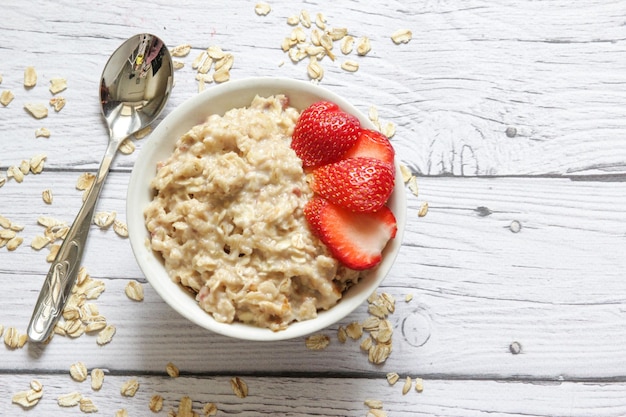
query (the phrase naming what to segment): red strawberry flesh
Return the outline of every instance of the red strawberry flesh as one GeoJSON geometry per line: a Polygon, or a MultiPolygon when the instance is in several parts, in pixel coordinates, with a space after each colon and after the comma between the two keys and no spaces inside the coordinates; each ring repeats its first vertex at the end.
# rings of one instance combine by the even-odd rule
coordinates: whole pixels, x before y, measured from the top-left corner
{"type": "Polygon", "coordinates": [[[377,159],[365,157],[345,159],[316,168],[312,173],[313,179],[311,186],[313,191],[333,203],[349,210],[357,212],[378,211],[384,206],[393,190],[394,184],[394,173],[393,166],[377,159]]]}
{"type": "Polygon", "coordinates": [[[391,210],[387,206],[376,212],[354,213],[333,204],[322,198],[317,196],[308,202],[304,209],[305,215],[313,231],[328,248],[335,258],[347,267],[356,270],[364,270],[376,266],[382,259],[382,252],[390,239],[395,237],[397,230],[396,220],[391,210]]]}
{"type": "Polygon", "coordinates": [[[357,141],[360,130],[360,123],[357,118],[340,110],[336,104],[324,100],[313,104],[302,112],[293,131],[291,146],[302,161],[305,168],[323,165],[339,160],[357,141]]]}
{"type": "Polygon", "coordinates": [[[395,152],[388,138],[380,132],[363,128],[360,133],[358,138],[354,146],[345,153],[344,158],[359,157],[368,157],[375,158],[390,164],[394,163],[395,152]]]}

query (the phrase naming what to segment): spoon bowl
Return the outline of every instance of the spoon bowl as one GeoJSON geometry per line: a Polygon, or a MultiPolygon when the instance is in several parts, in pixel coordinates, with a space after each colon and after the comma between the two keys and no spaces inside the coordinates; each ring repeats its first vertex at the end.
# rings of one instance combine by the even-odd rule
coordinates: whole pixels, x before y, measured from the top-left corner
{"type": "Polygon", "coordinates": [[[100,82],[100,98],[102,114],[106,121],[109,132],[109,142],[95,179],[84,202],[67,234],[45,279],[31,318],[27,332],[30,341],[38,343],[47,340],[55,324],[61,315],[75,282],[98,198],[113,159],[122,141],[131,135],[152,123],[162,111],[170,95],[173,79],[173,67],[171,57],[162,40],[152,34],[144,33],[129,38],[112,54],[104,68],[100,82]]]}

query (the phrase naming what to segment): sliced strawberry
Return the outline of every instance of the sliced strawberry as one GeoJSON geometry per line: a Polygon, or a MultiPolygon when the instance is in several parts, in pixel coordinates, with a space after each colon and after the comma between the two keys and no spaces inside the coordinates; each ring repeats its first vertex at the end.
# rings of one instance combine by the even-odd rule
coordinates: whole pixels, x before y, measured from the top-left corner
{"type": "Polygon", "coordinates": [[[302,160],[305,168],[317,166],[337,161],[356,143],[360,130],[360,123],[357,118],[340,110],[335,103],[321,101],[313,104],[302,112],[295,126],[292,138],[291,147],[302,160]]]}
{"type": "Polygon", "coordinates": [[[388,138],[383,134],[377,131],[366,129],[362,129],[354,146],[345,153],[344,158],[357,157],[369,157],[378,159],[393,165],[394,162],[395,152],[388,138]]]}
{"type": "Polygon", "coordinates": [[[391,164],[373,158],[363,157],[345,159],[316,168],[312,173],[311,187],[313,191],[333,203],[340,206],[356,212],[376,211],[385,205],[393,190],[394,184],[394,171],[391,164]]]}
{"type": "Polygon", "coordinates": [[[321,197],[317,196],[308,202],[304,209],[304,213],[314,233],[325,244],[336,259],[349,268],[357,270],[365,270],[375,266],[382,260],[382,252],[389,240],[395,237],[397,230],[396,220],[391,210],[386,206],[377,212],[355,213],[333,204],[321,197]]]}

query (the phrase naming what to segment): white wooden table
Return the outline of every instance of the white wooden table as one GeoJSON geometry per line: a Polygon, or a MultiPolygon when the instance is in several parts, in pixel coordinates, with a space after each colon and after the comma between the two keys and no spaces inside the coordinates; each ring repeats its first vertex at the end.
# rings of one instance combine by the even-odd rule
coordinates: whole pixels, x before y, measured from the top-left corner
{"type": "MultiPolygon", "coordinates": [[[[255,1],[149,1],[32,1],[4,0],[0,28],[0,90],[11,90],[16,98],[6,107],[0,105],[0,171],[42,152],[48,156],[42,174],[28,174],[21,184],[10,178],[0,189],[0,214],[23,227],[23,244],[15,250],[0,249],[0,325],[24,333],[49,263],[45,260],[48,250],[34,251],[29,242],[43,231],[36,218],[45,215],[71,222],[81,203],[81,192],[74,187],[80,174],[97,169],[108,137],[97,99],[99,75],[110,53],[127,37],[146,30],[163,38],[169,47],[189,43],[194,47],[175,76],[175,87],[165,114],[199,91],[191,61],[204,49],[215,44],[236,56],[230,79],[271,75],[307,80],[306,61],[294,65],[279,46],[292,29],[285,21],[302,10],[324,13],[330,27],[346,27],[354,37],[369,36],[373,50],[365,56],[349,55],[361,65],[355,74],[339,68],[346,57],[336,47],[337,61],[324,60],[323,85],[348,98],[365,113],[374,105],[381,119],[396,124],[394,143],[399,159],[419,175],[419,197],[409,193],[407,229],[399,259],[380,289],[395,296],[393,352],[384,365],[371,365],[355,341],[337,342],[337,327],[368,317],[366,305],[323,333],[330,335],[331,345],[321,352],[306,349],[303,338],[270,344],[231,340],[191,325],[164,303],[148,285],[132,255],[128,240],[93,226],[83,264],[92,277],[104,281],[107,289],[94,303],[118,331],[110,344],[98,347],[94,334],[73,339],[56,335],[48,345],[10,349],[0,342],[0,416],[81,416],[79,408],[59,408],[56,397],[75,390],[92,399],[103,417],[125,408],[130,416],[152,416],[147,404],[155,393],[164,396],[164,416],[187,394],[199,414],[204,403],[215,402],[219,415],[366,416],[365,399],[380,399],[388,415],[489,416],[622,416],[626,414],[626,140],[626,1],[448,1],[312,2],[270,1],[273,10],[265,17],[255,14],[255,1]],[[23,111],[24,103],[49,101],[48,81],[55,77],[67,78],[66,107],[38,121],[23,111]],[[69,367],[78,361],[106,371],[104,385],[98,392],[70,378],[69,367]],[[44,383],[44,397],[28,412],[10,401],[13,394],[27,389],[34,378],[44,383]],[[145,283],[145,301],[133,303],[123,292],[130,279],[145,283]],[[238,375],[249,385],[249,395],[241,400],[232,393],[229,380],[238,375]],[[401,394],[404,377],[423,378],[424,391],[401,394]],[[23,73],[26,66],[35,66],[40,80],[32,90],[23,88],[23,73]],[[134,377],[141,385],[134,398],[120,395],[121,385],[134,377]],[[413,31],[412,41],[395,45],[390,34],[403,27],[413,31]],[[180,367],[181,377],[169,378],[164,369],[169,361],[180,367]],[[384,375],[397,371],[402,381],[390,387],[384,375]],[[54,203],[45,205],[40,194],[47,188],[53,191],[54,203]],[[416,214],[423,202],[429,202],[429,213],[420,219],[416,214]],[[51,130],[50,138],[34,137],[40,126],[51,130]],[[522,229],[514,234],[511,223],[518,222],[522,229]]],[[[97,211],[116,211],[124,221],[126,187],[134,161],[146,139],[141,139],[134,154],[117,156],[97,211]]]]}

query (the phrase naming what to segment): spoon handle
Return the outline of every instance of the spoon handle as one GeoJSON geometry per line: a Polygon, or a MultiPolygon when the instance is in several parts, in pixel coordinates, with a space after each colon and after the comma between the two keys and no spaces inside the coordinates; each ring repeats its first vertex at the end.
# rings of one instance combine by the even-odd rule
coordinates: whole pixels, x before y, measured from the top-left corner
{"type": "Polygon", "coordinates": [[[105,156],[101,164],[95,180],[87,195],[85,200],[65,238],[54,261],[53,262],[45,279],[31,318],[27,332],[29,340],[33,342],[43,342],[48,338],[63,310],[68,300],[76,280],[96,204],[114,155],[119,145],[119,141],[110,140],[105,156]]]}

